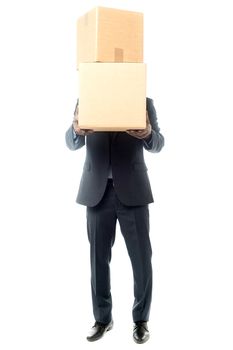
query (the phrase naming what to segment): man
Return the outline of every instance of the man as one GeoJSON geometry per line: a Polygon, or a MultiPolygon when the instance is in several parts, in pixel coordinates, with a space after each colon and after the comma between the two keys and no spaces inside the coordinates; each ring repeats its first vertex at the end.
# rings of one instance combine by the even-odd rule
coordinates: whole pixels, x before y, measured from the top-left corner
{"type": "Polygon", "coordinates": [[[96,321],[87,340],[94,341],[99,339],[113,327],[112,314],[112,302],[110,288],[110,271],[111,249],[114,243],[115,237],[116,221],[119,221],[121,231],[124,237],[130,259],[132,264],[134,281],[134,301],[132,313],[134,323],[133,338],[136,343],[145,343],[149,338],[148,324],[152,292],[152,274],[151,257],[152,253],[149,235],[149,213],[148,204],[153,202],[153,198],[143,154],[143,148],[151,152],[159,152],[164,145],[164,138],[160,132],[157,121],[156,113],[152,99],[146,98],[147,122],[145,130],[129,130],[125,132],[93,132],[93,130],[83,130],[78,127],[78,101],[75,110],[73,123],[66,133],[66,143],[69,149],[77,150],[86,144],[86,158],[77,198],[77,203],[87,206],[87,231],[90,244],[91,264],[91,282],[93,313],[96,321]]]}

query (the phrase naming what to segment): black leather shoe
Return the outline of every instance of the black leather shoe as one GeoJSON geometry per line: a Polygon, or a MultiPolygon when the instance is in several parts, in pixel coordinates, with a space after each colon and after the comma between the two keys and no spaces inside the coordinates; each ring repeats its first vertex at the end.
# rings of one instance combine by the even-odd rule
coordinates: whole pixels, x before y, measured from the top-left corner
{"type": "Polygon", "coordinates": [[[113,328],[113,321],[109,322],[111,323],[105,324],[101,323],[96,321],[90,332],[90,334],[91,335],[87,336],[87,340],[91,342],[96,341],[103,337],[105,333],[113,328]]]}
{"type": "Polygon", "coordinates": [[[133,338],[136,343],[141,344],[145,343],[149,338],[150,337],[148,328],[147,323],[148,322],[142,321],[138,321],[134,323],[133,334],[133,338]]]}

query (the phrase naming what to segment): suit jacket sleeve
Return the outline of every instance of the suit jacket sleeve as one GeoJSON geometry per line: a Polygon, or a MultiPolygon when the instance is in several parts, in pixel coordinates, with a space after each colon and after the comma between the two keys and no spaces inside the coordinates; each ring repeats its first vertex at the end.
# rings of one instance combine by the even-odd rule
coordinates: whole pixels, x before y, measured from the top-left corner
{"type": "Polygon", "coordinates": [[[152,128],[151,137],[147,140],[143,140],[144,146],[145,149],[153,153],[160,152],[164,145],[164,138],[162,134],[160,133],[160,129],[158,125],[156,111],[154,105],[153,100],[149,98],[148,97],[146,102],[147,106],[147,110],[149,118],[152,128]]]}
{"type": "Polygon", "coordinates": [[[84,146],[85,144],[85,136],[80,135],[76,134],[74,130],[73,125],[71,125],[69,129],[66,131],[65,138],[67,147],[71,150],[76,150],[84,146]]]}
{"type": "MultiPolygon", "coordinates": [[[[85,144],[85,136],[80,135],[76,134],[76,133],[74,129],[72,124],[69,129],[67,131],[65,135],[65,138],[67,147],[71,150],[76,150],[84,146],[85,144]]],[[[79,100],[77,100],[74,113],[75,113],[78,106],[79,100]]]]}

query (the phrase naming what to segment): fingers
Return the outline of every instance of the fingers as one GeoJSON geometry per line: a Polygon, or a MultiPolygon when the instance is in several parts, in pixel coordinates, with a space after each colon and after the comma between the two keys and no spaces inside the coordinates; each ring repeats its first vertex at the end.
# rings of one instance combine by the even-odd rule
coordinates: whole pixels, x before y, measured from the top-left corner
{"type": "Polygon", "coordinates": [[[126,132],[130,135],[137,138],[141,139],[147,136],[148,134],[148,130],[146,129],[142,130],[127,130],[126,132]]]}
{"type": "Polygon", "coordinates": [[[77,109],[77,115],[76,113],[74,114],[73,125],[74,129],[76,133],[83,136],[91,134],[95,131],[91,129],[81,129],[78,124],[78,107],[77,109]]]}
{"type": "Polygon", "coordinates": [[[142,135],[144,130],[126,130],[127,133],[134,136],[138,136],[142,135]]]}
{"type": "Polygon", "coordinates": [[[95,132],[93,131],[95,130],[89,129],[82,129],[77,126],[73,129],[75,129],[75,132],[79,135],[84,136],[89,135],[95,132]]]}
{"type": "Polygon", "coordinates": [[[85,131],[79,128],[78,127],[77,132],[78,134],[82,136],[85,136],[85,131]]]}
{"type": "Polygon", "coordinates": [[[139,139],[141,139],[145,138],[151,134],[151,126],[149,123],[146,129],[138,130],[126,130],[126,132],[130,135],[139,139]]]}
{"type": "Polygon", "coordinates": [[[85,135],[88,135],[94,133],[94,130],[90,129],[83,129],[85,133],[85,135]]]}
{"type": "Polygon", "coordinates": [[[143,129],[141,130],[128,130],[126,131],[130,134],[138,135],[139,136],[147,133],[149,131],[147,129],[143,129]]]}

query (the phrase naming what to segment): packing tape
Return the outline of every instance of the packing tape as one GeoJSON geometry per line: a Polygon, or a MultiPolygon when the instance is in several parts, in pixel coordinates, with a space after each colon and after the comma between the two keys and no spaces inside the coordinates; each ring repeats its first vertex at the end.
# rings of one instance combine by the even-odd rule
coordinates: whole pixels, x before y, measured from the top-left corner
{"type": "Polygon", "coordinates": [[[114,51],[114,61],[117,62],[123,62],[124,54],[124,50],[120,48],[115,48],[114,51]]]}

